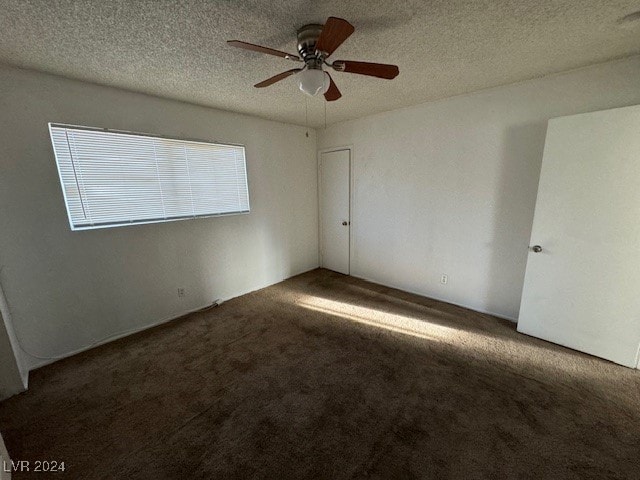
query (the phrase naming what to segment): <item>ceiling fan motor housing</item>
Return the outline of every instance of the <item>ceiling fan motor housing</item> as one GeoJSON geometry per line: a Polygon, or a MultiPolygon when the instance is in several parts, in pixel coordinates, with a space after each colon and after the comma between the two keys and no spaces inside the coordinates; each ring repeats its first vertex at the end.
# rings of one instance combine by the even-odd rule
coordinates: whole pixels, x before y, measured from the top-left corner
{"type": "Polygon", "coordinates": [[[309,24],[300,28],[297,33],[298,47],[298,51],[308,68],[313,69],[321,69],[324,60],[322,52],[316,52],[316,46],[320,35],[322,31],[323,25],[317,24],[309,24]]]}

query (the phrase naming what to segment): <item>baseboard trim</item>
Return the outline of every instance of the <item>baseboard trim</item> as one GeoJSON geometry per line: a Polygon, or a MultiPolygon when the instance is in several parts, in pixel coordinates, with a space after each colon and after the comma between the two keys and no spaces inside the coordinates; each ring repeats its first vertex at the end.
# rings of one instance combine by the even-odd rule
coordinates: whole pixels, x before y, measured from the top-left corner
{"type": "Polygon", "coordinates": [[[49,358],[38,358],[26,352],[25,353],[36,360],[28,370],[31,371],[53,363],[59,360],[70,357],[128,336],[142,332],[179,319],[211,306],[216,302],[222,303],[233,299],[271,286],[298,275],[317,269],[318,265],[310,268],[305,267],[302,271],[294,272],[287,276],[261,286],[251,287],[246,291],[238,294],[227,297],[219,297],[213,300],[209,303],[172,316],[151,323],[140,327],[125,331],[116,333],[91,344],[61,355],[49,358]]]}
{"type": "Polygon", "coordinates": [[[30,369],[30,371],[37,369],[55,362],[84,352],[119,339],[145,331],[181,318],[208,307],[212,304],[208,304],[187,311],[183,313],[176,315],[136,328],[123,332],[119,332],[96,342],[67,353],[58,356],[45,359],[41,357],[30,369]]]}
{"type": "Polygon", "coordinates": [[[497,313],[484,309],[482,309],[462,303],[454,302],[450,300],[416,291],[385,282],[363,276],[351,274],[354,278],[361,279],[382,286],[396,289],[405,292],[452,305],[464,308],[476,312],[493,316],[502,319],[507,320],[513,323],[517,323],[517,319],[506,315],[497,313]]]}

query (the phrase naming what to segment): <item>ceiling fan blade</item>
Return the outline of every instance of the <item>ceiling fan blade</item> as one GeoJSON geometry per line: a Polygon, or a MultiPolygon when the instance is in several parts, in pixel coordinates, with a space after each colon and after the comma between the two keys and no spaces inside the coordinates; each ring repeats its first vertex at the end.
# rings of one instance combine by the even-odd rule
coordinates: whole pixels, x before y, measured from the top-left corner
{"type": "Polygon", "coordinates": [[[332,67],[337,71],[372,76],[385,79],[393,79],[399,74],[399,70],[398,66],[394,65],[374,63],[353,61],[338,60],[333,62],[332,67]]]}
{"type": "Polygon", "coordinates": [[[262,53],[268,54],[295,61],[301,61],[300,57],[296,55],[291,54],[277,50],[241,41],[235,40],[226,41],[228,44],[235,47],[262,53]]]}
{"type": "Polygon", "coordinates": [[[342,96],[340,91],[339,90],[331,77],[327,71],[327,75],[329,75],[330,81],[330,85],[328,90],[327,91],[324,95],[326,101],[333,101],[337,100],[342,96]]]}
{"type": "Polygon", "coordinates": [[[271,85],[303,70],[302,68],[296,68],[298,69],[293,69],[283,72],[261,82],[255,85],[256,88],[263,88],[271,85]]]}
{"type": "Polygon", "coordinates": [[[335,17],[329,17],[323,27],[320,35],[316,44],[316,50],[320,52],[324,52],[327,56],[331,55],[354,31],[354,27],[350,23],[343,19],[335,17]]]}

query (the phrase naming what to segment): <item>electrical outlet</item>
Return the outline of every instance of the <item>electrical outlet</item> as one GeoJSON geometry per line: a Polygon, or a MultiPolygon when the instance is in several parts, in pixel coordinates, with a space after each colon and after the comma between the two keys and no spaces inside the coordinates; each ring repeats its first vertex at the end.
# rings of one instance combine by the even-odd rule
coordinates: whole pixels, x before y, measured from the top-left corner
{"type": "Polygon", "coordinates": [[[185,288],[179,288],[177,289],[178,295],[178,297],[184,297],[185,295],[185,288]]]}
{"type": "Polygon", "coordinates": [[[440,279],[440,283],[444,285],[446,285],[448,282],[448,275],[446,274],[442,274],[440,279]]]}

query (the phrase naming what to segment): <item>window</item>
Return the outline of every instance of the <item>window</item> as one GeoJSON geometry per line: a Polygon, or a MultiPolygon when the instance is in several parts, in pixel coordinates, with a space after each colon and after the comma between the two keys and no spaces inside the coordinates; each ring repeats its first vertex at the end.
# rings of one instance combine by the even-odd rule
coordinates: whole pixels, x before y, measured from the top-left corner
{"type": "Polygon", "coordinates": [[[70,223],[72,230],[78,230],[233,214],[249,213],[249,201],[244,147],[197,141],[188,141],[147,135],[55,124],[48,124],[70,223]]]}

